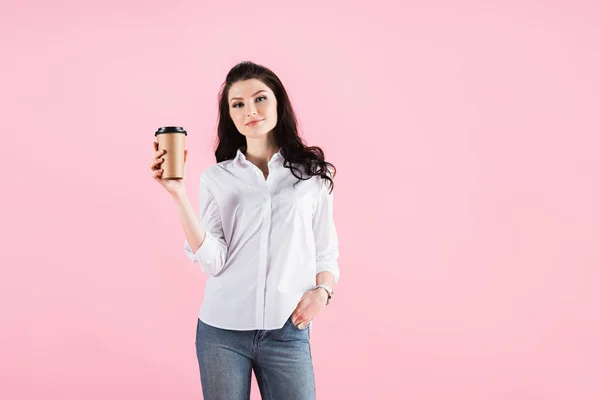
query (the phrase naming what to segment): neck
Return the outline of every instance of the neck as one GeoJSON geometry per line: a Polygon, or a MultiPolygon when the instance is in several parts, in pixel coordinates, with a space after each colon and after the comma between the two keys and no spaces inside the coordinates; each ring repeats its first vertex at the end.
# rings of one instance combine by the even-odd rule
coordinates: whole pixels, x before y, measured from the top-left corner
{"type": "Polygon", "coordinates": [[[262,139],[258,140],[254,140],[247,138],[247,147],[245,154],[246,159],[254,164],[262,170],[266,172],[268,162],[270,161],[274,154],[278,153],[279,147],[274,140],[268,140],[262,139]]]}

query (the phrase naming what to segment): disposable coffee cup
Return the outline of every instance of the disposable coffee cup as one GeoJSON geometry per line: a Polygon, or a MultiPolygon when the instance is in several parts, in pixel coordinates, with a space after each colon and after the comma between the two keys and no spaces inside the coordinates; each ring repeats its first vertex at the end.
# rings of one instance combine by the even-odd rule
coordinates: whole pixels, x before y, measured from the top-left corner
{"type": "Polygon", "coordinates": [[[160,165],[163,170],[162,179],[183,179],[184,175],[184,159],[185,141],[187,133],[182,127],[170,126],[166,126],[158,129],[155,133],[158,145],[158,151],[166,150],[165,154],[161,157],[165,159],[160,165]]]}

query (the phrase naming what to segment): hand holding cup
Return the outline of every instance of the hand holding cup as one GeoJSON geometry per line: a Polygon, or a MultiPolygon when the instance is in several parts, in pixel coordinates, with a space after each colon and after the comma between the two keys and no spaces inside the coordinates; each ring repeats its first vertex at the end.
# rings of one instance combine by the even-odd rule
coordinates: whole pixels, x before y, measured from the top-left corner
{"type": "Polygon", "coordinates": [[[185,150],[185,141],[186,131],[179,127],[161,127],[155,134],[157,141],[153,143],[154,156],[150,168],[154,179],[158,182],[171,194],[179,194],[185,192],[184,177],[185,179],[185,168],[187,157],[187,150],[185,150]]]}

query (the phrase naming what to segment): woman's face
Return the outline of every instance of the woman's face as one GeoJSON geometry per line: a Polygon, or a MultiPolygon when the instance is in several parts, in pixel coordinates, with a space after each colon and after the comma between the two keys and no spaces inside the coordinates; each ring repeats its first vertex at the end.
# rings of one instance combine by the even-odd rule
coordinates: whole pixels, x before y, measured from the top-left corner
{"type": "Polygon", "coordinates": [[[231,86],[228,96],[230,115],[239,132],[243,135],[250,138],[258,138],[266,136],[276,126],[277,120],[277,101],[273,92],[261,81],[257,79],[249,79],[251,80],[239,81],[231,86]],[[251,125],[247,124],[254,120],[262,121],[251,125]]]}

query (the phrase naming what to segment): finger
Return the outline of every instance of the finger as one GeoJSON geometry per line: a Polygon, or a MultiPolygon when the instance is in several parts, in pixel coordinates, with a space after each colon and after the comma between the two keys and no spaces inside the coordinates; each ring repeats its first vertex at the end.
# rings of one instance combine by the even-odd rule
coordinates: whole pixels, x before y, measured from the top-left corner
{"type": "Polygon", "coordinates": [[[163,172],[163,170],[162,169],[158,169],[153,171],[153,177],[155,177],[156,178],[161,176],[163,172]]]}
{"type": "Polygon", "coordinates": [[[303,327],[307,327],[310,322],[310,319],[306,317],[299,318],[297,326],[302,329],[303,327]]]}
{"type": "Polygon", "coordinates": [[[157,158],[161,156],[165,153],[165,149],[161,149],[161,150],[155,152],[155,158],[157,158]]]}
{"type": "Polygon", "coordinates": [[[160,165],[163,161],[164,163],[164,158],[158,158],[160,159],[156,159],[151,163],[150,167],[152,170],[160,168],[160,165]]]}
{"type": "Polygon", "coordinates": [[[187,158],[188,150],[184,150],[184,163],[186,162],[187,158]]]}
{"type": "Polygon", "coordinates": [[[303,315],[299,313],[296,313],[296,315],[292,317],[292,320],[295,325],[297,325],[302,321],[305,319],[303,315]]]}

